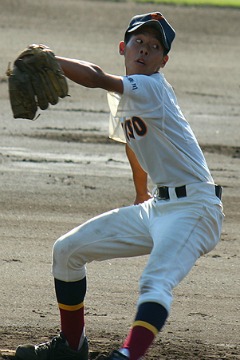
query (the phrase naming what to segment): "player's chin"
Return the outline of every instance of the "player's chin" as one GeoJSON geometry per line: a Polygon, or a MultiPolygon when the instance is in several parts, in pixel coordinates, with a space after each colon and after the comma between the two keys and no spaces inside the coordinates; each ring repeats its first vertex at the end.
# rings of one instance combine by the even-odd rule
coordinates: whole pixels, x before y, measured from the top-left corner
{"type": "Polygon", "coordinates": [[[127,75],[141,74],[145,74],[146,69],[144,65],[140,63],[136,62],[135,61],[132,65],[127,68],[127,75]]]}
{"type": "Polygon", "coordinates": [[[145,64],[140,63],[137,65],[136,66],[135,70],[136,70],[135,74],[138,74],[145,75],[149,76],[155,73],[156,71],[156,69],[148,66],[145,64]]]}

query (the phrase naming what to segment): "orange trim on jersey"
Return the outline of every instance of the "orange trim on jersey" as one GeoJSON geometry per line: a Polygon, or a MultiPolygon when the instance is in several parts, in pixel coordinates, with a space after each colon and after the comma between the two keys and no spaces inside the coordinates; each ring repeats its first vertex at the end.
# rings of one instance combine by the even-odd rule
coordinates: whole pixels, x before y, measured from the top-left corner
{"type": "Polygon", "coordinates": [[[59,309],[70,311],[75,311],[79,310],[84,307],[84,303],[82,301],[82,303],[75,305],[69,305],[58,303],[59,309]]]}
{"type": "Polygon", "coordinates": [[[144,321],[141,321],[139,320],[134,322],[132,327],[141,326],[147,329],[153,333],[155,337],[158,333],[158,332],[157,328],[150,324],[144,321]]]}

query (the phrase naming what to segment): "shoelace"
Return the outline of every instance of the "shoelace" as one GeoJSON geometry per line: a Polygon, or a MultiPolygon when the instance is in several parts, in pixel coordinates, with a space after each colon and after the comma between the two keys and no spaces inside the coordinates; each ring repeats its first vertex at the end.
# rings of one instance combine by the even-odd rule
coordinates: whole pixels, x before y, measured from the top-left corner
{"type": "Polygon", "coordinates": [[[47,349],[49,352],[52,348],[53,350],[56,346],[58,342],[59,343],[62,342],[60,343],[66,342],[63,339],[58,336],[54,337],[50,342],[46,342],[38,345],[37,344],[36,349],[38,352],[45,351],[47,349]]]}

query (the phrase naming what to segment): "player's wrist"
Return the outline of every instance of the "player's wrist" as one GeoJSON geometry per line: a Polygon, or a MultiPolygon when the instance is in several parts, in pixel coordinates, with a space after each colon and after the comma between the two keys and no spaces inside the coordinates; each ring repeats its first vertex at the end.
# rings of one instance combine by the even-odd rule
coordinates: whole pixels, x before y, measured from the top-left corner
{"type": "Polygon", "coordinates": [[[152,198],[152,196],[150,192],[148,190],[147,192],[139,194],[140,193],[136,193],[136,197],[134,202],[134,206],[135,205],[145,202],[143,201],[146,201],[152,198]]]}

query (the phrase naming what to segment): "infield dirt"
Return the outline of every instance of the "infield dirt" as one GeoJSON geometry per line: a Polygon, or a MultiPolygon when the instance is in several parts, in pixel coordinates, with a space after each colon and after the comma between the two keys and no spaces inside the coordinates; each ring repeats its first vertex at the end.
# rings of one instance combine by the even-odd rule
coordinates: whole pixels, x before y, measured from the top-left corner
{"type": "MultiPolygon", "coordinates": [[[[59,55],[83,59],[96,63],[109,73],[124,74],[123,59],[118,54],[118,44],[131,17],[137,13],[160,10],[175,28],[177,35],[169,61],[164,71],[166,77],[175,89],[181,108],[192,127],[203,149],[216,183],[222,184],[224,188],[223,198],[225,217],[221,241],[214,251],[200,259],[192,271],[174,292],[175,298],[169,320],[146,357],[153,360],[240,359],[240,287],[239,224],[240,180],[239,63],[240,54],[239,41],[239,10],[228,9],[142,5],[132,3],[70,0],[66,1],[58,0],[1,0],[0,25],[1,58],[0,63],[0,220],[1,249],[0,254],[0,347],[4,358],[21,343],[40,343],[59,333],[59,318],[51,273],[51,252],[54,241],[61,235],[82,222],[104,211],[133,203],[134,193],[130,168],[126,159],[123,146],[108,141],[108,110],[105,91],[89,90],[69,82],[70,96],[42,113],[36,121],[14,120],[10,108],[5,72],[9,61],[13,61],[19,51],[31,43],[43,43],[48,45],[59,55]]],[[[88,269],[88,292],[86,300],[86,332],[90,342],[91,360],[99,354],[104,354],[121,345],[133,320],[138,292],[138,279],[148,257],[117,260],[89,264],[88,269]]]]}

